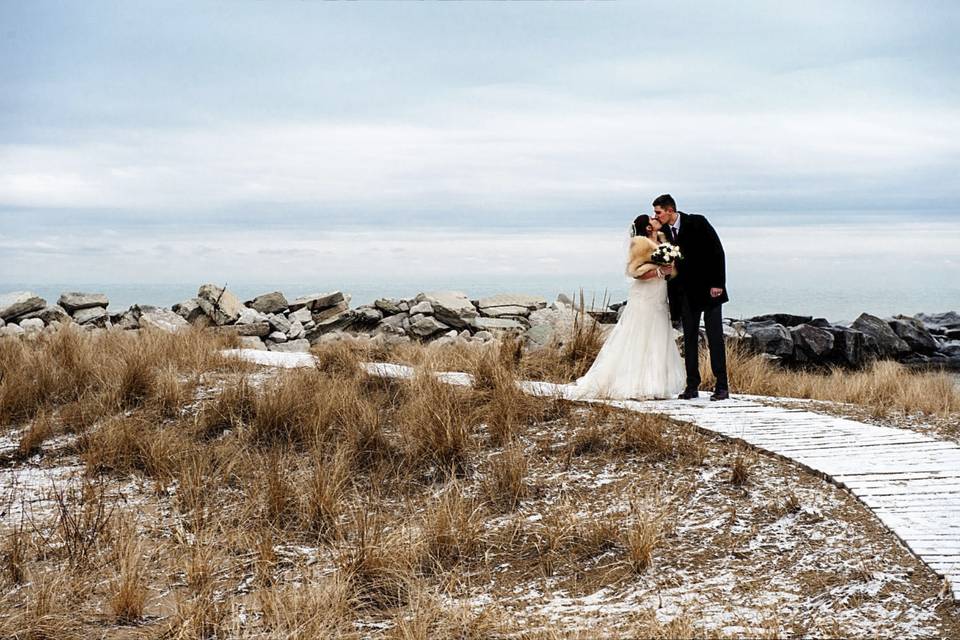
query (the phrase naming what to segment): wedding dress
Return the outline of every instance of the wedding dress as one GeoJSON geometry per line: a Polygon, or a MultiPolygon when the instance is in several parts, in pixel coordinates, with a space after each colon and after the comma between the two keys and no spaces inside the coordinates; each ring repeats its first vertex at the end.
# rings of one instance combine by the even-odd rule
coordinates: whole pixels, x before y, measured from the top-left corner
{"type": "Polygon", "coordinates": [[[627,305],[588,372],[573,384],[574,397],[593,397],[615,399],[660,399],[676,397],[684,388],[686,379],[684,366],[676,343],[670,319],[667,298],[667,280],[653,278],[646,280],[634,279],[629,292],[627,305]]]}

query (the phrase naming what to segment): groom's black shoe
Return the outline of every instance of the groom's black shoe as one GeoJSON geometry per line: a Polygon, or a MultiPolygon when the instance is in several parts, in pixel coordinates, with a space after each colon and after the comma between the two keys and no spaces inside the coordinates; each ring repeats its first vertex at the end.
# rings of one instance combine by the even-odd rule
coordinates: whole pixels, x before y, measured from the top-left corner
{"type": "Polygon", "coordinates": [[[710,398],[711,401],[720,401],[729,399],[730,395],[728,390],[724,389],[716,389],[710,398]]]}
{"type": "Polygon", "coordinates": [[[699,394],[697,389],[686,389],[683,393],[678,396],[678,399],[684,400],[688,400],[698,398],[699,394]]]}

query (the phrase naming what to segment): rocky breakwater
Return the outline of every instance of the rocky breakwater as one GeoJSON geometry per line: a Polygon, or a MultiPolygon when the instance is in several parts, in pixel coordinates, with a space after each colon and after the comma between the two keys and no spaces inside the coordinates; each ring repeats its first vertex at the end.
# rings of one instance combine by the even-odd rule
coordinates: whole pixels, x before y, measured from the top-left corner
{"type": "Polygon", "coordinates": [[[896,360],[908,365],[920,367],[943,367],[960,371],[960,315],[953,311],[935,314],[899,315],[888,318],[881,318],[865,313],[849,324],[831,322],[825,319],[787,314],[769,314],[743,320],[725,319],[725,334],[728,341],[738,343],[790,366],[838,366],[856,369],[878,359],[896,360]]]}

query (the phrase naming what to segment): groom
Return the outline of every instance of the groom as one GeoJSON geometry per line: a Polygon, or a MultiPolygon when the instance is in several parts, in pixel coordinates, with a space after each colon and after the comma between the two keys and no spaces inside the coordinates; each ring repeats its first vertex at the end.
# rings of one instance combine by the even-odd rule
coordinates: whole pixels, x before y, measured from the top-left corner
{"type": "Polygon", "coordinates": [[[686,372],[686,388],[679,399],[692,399],[698,397],[698,388],[701,381],[698,362],[699,328],[702,313],[707,337],[712,371],[716,379],[716,387],[710,400],[724,400],[729,398],[729,389],[727,376],[721,305],[729,300],[725,285],[725,255],[720,239],[706,218],[677,211],[674,199],[667,193],[656,198],[652,203],[655,217],[660,221],[667,239],[680,248],[683,258],[678,267],[676,275],[668,284],[671,318],[682,321],[686,372]]]}

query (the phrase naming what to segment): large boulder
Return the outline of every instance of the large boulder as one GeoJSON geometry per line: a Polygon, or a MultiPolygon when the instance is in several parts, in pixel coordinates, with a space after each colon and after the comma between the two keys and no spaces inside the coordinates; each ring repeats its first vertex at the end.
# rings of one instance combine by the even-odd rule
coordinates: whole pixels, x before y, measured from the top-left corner
{"type": "Polygon", "coordinates": [[[527,327],[523,324],[515,320],[503,318],[497,318],[479,317],[472,321],[473,327],[478,331],[486,331],[491,333],[495,336],[520,335],[525,333],[527,327]]]}
{"type": "Polygon", "coordinates": [[[410,317],[409,331],[414,334],[423,338],[429,337],[437,333],[449,331],[450,327],[440,322],[434,317],[421,314],[417,314],[410,317]]]}
{"type": "Polygon", "coordinates": [[[316,311],[311,311],[311,320],[316,323],[322,323],[332,318],[340,316],[349,310],[349,304],[346,300],[339,302],[330,307],[316,311]]]}
{"type": "Polygon", "coordinates": [[[401,307],[401,301],[382,298],[383,299],[378,299],[372,304],[385,315],[394,315],[405,311],[401,307]]]}
{"type": "Polygon", "coordinates": [[[43,323],[48,325],[54,322],[66,323],[72,321],[71,317],[63,308],[58,305],[49,305],[40,310],[21,316],[21,320],[32,319],[36,318],[41,320],[43,323]]]}
{"type": "Polygon", "coordinates": [[[747,322],[758,323],[774,323],[789,328],[805,324],[809,324],[813,320],[813,316],[800,316],[783,313],[774,313],[772,314],[766,314],[749,318],[747,322]]]}
{"type": "Polygon", "coordinates": [[[343,330],[350,326],[354,321],[354,317],[352,312],[348,310],[344,310],[334,315],[317,320],[318,315],[314,315],[314,326],[306,331],[305,337],[309,340],[311,344],[318,342],[323,335],[333,332],[343,330]]]}
{"type": "Polygon", "coordinates": [[[292,324],[290,320],[284,316],[279,314],[270,314],[266,316],[266,321],[268,321],[274,330],[287,334],[292,329],[292,324]]]}
{"type": "Polygon", "coordinates": [[[915,352],[930,354],[937,350],[937,342],[921,321],[913,317],[897,316],[887,322],[897,335],[906,342],[909,347],[915,352]]]}
{"type": "Polygon", "coordinates": [[[543,297],[518,294],[498,294],[493,296],[482,298],[477,303],[480,315],[490,317],[528,316],[533,311],[544,308],[548,305],[543,297]]]}
{"type": "Polygon", "coordinates": [[[1,327],[0,328],[0,337],[19,337],[24,335],[25,331],[18,324],[14,323],[8,323],[1,327]]]}
{"type": "Polygon", "coordinates": [[[863,313],[852,323],[851,328],[861,332],[867,336],[868,347],[878,355],[882,357],[895,358],[903,356],[911,352],[909,345],[897,335],[887,322],[875,316],[863,313]]]}
{"type": "Polygon", "coordinates": [[[921,313],[916,315],[915,318],[921,321],[930,332],[940,335],[944,335],[949,331],[960,331],[960,314],[952,311],[941,313],[927,314],[921,313]]]}
{"type": "Polygon", "coordinates": [[[868,362],[867,338],[862,332],[844,327],[834,326],[827,330],[834,336],[834,346],[830,358],[836,363],[848,367],[858,369],[864,366],[868,362]]]}
{"type": "Polygon", "coordinates": [[[289,304],[283,293],[278,291],[263,294],[256,297],[252,300],[245,303],[247,307],[251,308],[263,314],[271,314],[280,313],[284,311],[288,308],[289,304]]]}
{"type": "Polygon", "coordinates": [[[197,296],[198,303],[205,313],[218,327],[235,323],[244,307],[240,300],[231,292],[214,284],[204,284],[199,288],[197,296]]]}
{"type": "Polygon", "coordinates": [[[393,335],[404,335],[410,323],[408,312],[401,312],[399,313],[385,317],[377,327],[377,333],[385,333],[393,335]]]}
{"type": "Polygon", "coordinates": [[[412,315],[422,314],[425,315],[434,315],[434,310],[432,306],[429,302],[425,300],[411,306],[409,310],[409,314],[412,315]]]}
{"type": "Polygon", "coordinates": [[[71,314],[79,310],[96,307],[108,307],[109,301],[106,295],[101,293],[64,292],[60,296],[57,304],[71,314]]]}
{"type": "Polygon", "coordinates": [[[834,346],[834,336],[827,330],[807,324],[803,324],[789,329],[794,345],[793,359],[798,362],[803,363],[822,364],[826,362],[834,346]]]}
{"type": "Polygon", "coordinates": [[[313,320],[312,313],[309,308],[304,307],[293,312],[289,313],[287,317],[289,318],[291,322],[299,322],[304,325],[313,320]]]}
{"type": "Polygon", "coordinates": [[[241,311],[239,316],[235,324],[252,324],[266,322],[270,321],[268,315],[253,308],[245,307],[241,311]]]}
{"type": "Polygon", "coordinates": [[[7,321],[12,321],[22,316],[45,308],[47,305],[45,300],[31,292],[25,291],[21,291],[0,295],[0,319],[7,321]]]}
{"type": "Polygon", "coordinates": [[[782,324],[771,322],[769,323],[750,323],[746,325],[746,331],[750,338],[750,344],[753,348],[761,353],[765,353],[783,358],[788,358],[794,353],[794,341],[790,330],[782,324]]]}
{"type": "Polygon", "coordinates": [[[199,298],[192,298],[173,305],[172,310],[186,320],[188,323],[193,324],[199,323],[201,319],[206,317],[204,311],[199,302],[199,298]]]}
{"type": "Polygon", "coordinates": [[[459,329],[467,328],[473,319],[478,317],[478,313],[472,302],[462,292],[448,291],[438,291],[418,294],[416,302],[428,301],[433,309],[437,320],[451,327],[459,329]]]}
{"type": "Polygon", "coordinates": [[[264,337],[270,334],[272,330],[271,325],[266,322],[260,322],[258,323],[246,324],[240,325],[236,324],[232,325],[214,326],[208,329],[222,334],[242,336],[251,336],[264,337]]]}
{"type": "Polygon", "coordinates": [[[20,328],[28,335],[33,335],[38,334],[44,330],[44,322],[38,318],[32,318],[30,319],[24,319],[19,322],[20,328]]]}
{"type": "Polygon", "coordinates": [[[362,305],[353,310],[356,324],[366,327],[370,327],[374,326],[382,320],[384,315],[382,311],[371,305],[362,305]]]}
{"type": "Polygon", "coordinates": [[[311,342],[306,339],[299,339],[282,343],[272,344],[267,348],[271,351],[277,352],[298,353],[305,353],[310,351],[311,342]]]}
{"type": "Polygon", "coordinates": [[[187,328],[190,324],[185,319],[171,310],[165,308],[146,306],[137,306],[132,309],[139,315],[138,322],[139,326],[144,329],[151,328],[173,333],[187,328]]]}
{"type": "Polygon", "coordinates": [[[339,291],[335,291],[328,293],[321,294],[319,293],[306,295],[298,298],[289,304],[290,311],[295,311],[304,307],[308,308],[313,312],[318,312],[329,308],[339,304],[348,302],[348,297],[339,291]]]}
{"type": "Polygon", "coordinates": [[[111,326],[109,315],[105,307],[89,307],[74,312],[73,317],[74,321],[80,325],[104,328],[111,326]]]}

